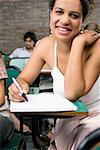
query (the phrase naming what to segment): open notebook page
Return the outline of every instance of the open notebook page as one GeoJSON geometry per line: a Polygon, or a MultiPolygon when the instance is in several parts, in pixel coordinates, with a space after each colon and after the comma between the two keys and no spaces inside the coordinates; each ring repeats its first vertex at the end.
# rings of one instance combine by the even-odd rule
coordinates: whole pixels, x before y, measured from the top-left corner
{"type": "Polygon", "coordinates": [[[29,94],[27,95],[28,99],[28,103],[27,101],[21,102],[15,102],[11,101],[10,106],[10,111],[13,112],[56,112],[60,111],[58,112],[63,111],[73,111],[77,110],[77,107],[71,102],[67,99],[61,96],[62,95],[55,94],[48,92],[50,93],[45,93],[33,94],[29,94]]]}

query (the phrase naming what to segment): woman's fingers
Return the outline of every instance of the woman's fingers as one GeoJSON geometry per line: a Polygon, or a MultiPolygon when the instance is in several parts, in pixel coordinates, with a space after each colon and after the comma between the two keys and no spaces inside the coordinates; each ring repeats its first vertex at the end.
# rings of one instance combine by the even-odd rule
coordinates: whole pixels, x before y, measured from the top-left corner
{"type": "MultiPolygon", "coordinates": [[[[11,99],[13,101],[20,102],[21,101],[25,101],[24,97],[23,97],[21,92],[19,90],[13,82],[12,85],[8,88],[9,92],[9,99],[11,99]]],[[[29,87],[27,83],[26,82],[18,81],[21,88],[24,93],[27,94],[29,90],[29,87]]]]}
{"type": "Polygon", "coordinates": [[[18,90],[14,84],[13,84],[8,88],[9,92],[9,99],[11,99],[13,101],[23,101],[24,99],[21,94],[19,90],[18,90]]]}
{"type": "Polygon", "coordinates": [[[16,98],[12,97],[12,96],[9,92],[9,99],[15,102],[19,102],[24,101],[24,97],[23,99],[21,98],[16,98]]]}
{"type": "Polygon", "coordinates": [[[82,30],[80,33],[80,35],[86,40],[84,40],[87,46],[91,45],[93,43],[100,38],[100,34],[93,30],[82,30]]]}

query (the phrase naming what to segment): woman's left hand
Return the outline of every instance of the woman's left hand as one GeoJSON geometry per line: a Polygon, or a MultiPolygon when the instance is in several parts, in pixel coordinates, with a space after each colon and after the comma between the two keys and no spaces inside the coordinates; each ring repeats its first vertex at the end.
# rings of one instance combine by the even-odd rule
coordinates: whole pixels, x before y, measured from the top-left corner
{"type": "Polygon", "coordinates": [[[74,40],[78,40],[76,41],[81,42],[86,46],[88,46],[92,44],[97,40],[100,38],[100,33],[99,35],[96,31],[92,30],[84,30],[84,32],[82,32],[77,36],[76,36],[74,40]]]}

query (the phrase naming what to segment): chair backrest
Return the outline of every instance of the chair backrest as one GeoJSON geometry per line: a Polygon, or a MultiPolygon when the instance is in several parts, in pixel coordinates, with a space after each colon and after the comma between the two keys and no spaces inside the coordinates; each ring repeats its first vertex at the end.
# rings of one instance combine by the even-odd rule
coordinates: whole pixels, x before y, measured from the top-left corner
{"type": "MultiPolygon", "coordinates": [[[[98,128],[92,132],[85,137],[81,142],[79,145],[77,150],[89,150],[93,147],[99,143],[100,144],[100,128],[98,128]]],[[[100,145],[99,146],[100,149],[100,145]]]]}
{"type": "Polygon", "coordinates": [[[23,57],[19,58],[12,58],[9,63],[10,66],[15,66],[19,68],[21,70],[22,70],[27,62],[27,60],[30,58],[26,57],[22,58],[23,57]]]}
{"type": "Polygon", "coordinates": [[[7,61],[7,57],[8,59],[9,54],[5,54],[3,53],[2,55],[5,66],[8,66],[7,61]]]}
{"type": "Polygon", "coordinates": [[[8,79],[7,77],[6,82],[5,87],[6,85],[5,93],[8,94],[8,87],[11,85],[13,81],[12,82],[12,77],[16,78],[19,74],[20,73],[20,69],[14,66],[7,66],[6,68],[8,76],[8,79]]]}

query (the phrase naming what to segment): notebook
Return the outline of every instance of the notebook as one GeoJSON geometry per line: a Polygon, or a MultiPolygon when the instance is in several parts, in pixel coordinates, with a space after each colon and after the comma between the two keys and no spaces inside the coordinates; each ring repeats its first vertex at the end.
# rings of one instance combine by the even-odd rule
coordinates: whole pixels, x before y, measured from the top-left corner
{"type": "Polygon", "coordinates": [[[10,111],[13,112],[58,112],[62,111],[60,112],[65,111],[75,111],[77,110],[77,106],[76,106],[70,101],[62,96],[58,94],[54,94],[49,92],[48,93],[44,92],[45,93],[33,94],[29,94],[27,95],[28,99],[28,103],[27,101],[21,102],[15,102],[11,101],[10,106],[10,111]]]}

